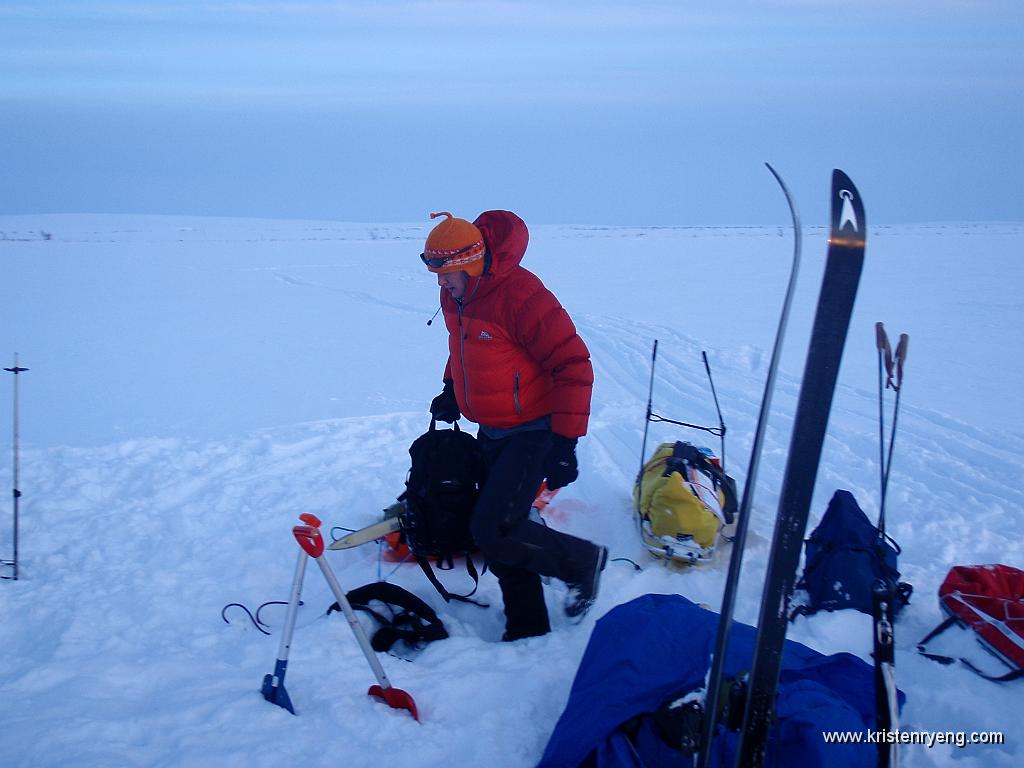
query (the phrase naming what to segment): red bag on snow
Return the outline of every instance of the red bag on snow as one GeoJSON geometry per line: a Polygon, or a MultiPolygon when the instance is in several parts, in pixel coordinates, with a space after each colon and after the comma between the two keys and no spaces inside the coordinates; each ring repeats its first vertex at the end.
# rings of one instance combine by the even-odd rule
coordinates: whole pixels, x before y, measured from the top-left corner
{"type": "Polygon", "coordinates": [[[1024,571],[1009,566],[998,565],[955,566],[950,570],[938,591],[941,608],[949,617],[919,643],[918,650],[927,657],[945,664],[953,663],[956,659],[925,652],[926,643],[953,625],[959,623],[973,630],[981,644],[1011,668],[1010,672],[1001,676],[988,675],[965,659],[959,659],[965,666],[986,679],[1003,682],[1024,676],[1024,571]]]}

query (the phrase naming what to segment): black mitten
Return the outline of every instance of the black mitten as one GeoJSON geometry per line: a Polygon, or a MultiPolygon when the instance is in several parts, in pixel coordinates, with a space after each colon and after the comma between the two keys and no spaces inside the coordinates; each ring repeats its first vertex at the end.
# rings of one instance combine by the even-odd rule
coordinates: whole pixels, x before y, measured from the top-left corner
{"type": "Polygon", "coordinates": [[[577,438],[568,438],[558,434],[553,434],[552,445],[550,450],[545,459],[544,466],[548,489],[553,490],[566,486],[576,480],[578,476],[578,467],[576,453],[577,438]]]}
{"type": "Polygon", "coordinates": [[[445,380],[442,392],[432,400],[429,410],[433,418],[440,421],[452,423],[458,420],[461,415],[454,393],[453,383],[451,379],[445,380]]]}

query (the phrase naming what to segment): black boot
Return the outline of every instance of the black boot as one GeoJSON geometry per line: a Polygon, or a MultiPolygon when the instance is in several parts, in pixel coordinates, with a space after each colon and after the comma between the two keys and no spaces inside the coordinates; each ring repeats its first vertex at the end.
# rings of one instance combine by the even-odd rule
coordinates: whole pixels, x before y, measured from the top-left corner
{"type": "Polygon", "coordinates": [[[512,641],[546,634],[551,630],[540,576],[525,569],[511,567],[491,561],[489,567],[499,581],[503,597],[506,626],[502,641],[512,641]]]}
{"type": "Polygon", "coordinates": [[[568,582],[569,591],[565,602],[564,609],[567,616],[580,620],[595,602],[598,592],[601,572],[607,563],[608,548],[595,544],[595,557],[585,568],[581,569],[578,578],[568,582]]]}

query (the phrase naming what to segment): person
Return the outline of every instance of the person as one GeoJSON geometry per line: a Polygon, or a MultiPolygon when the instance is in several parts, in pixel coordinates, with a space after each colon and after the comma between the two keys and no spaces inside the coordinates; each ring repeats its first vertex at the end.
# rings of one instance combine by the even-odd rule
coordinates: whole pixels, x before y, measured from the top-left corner
{"type": "Polygon", "coordinates": [[[587,431],[594,376],[589,351],[562,305],[534,274],[521,266],[529,238],[526,224],[512,211],[485,211],[472,223],[446,212],[431,214],[431,218],[446,217],[429,232],[421,260],[437,276],[443,316],[448,332],[449,355],[443,374],[443,390],[429,405],[433,418],[453,423],[462,416],[479,425],[477,437],[485,457],[488,472],[471,519],[471,533],[500,584],[506,620],[504,641],[547,634],[551,628],[543,592],[542,577],[554,577],[569,585],[564,611],[578,621],[594,602],[608,552],[604,546],[550,528],[530,517],[531,505],[544,479],[553,491],[578,479],[577,442],[587,431]]]}

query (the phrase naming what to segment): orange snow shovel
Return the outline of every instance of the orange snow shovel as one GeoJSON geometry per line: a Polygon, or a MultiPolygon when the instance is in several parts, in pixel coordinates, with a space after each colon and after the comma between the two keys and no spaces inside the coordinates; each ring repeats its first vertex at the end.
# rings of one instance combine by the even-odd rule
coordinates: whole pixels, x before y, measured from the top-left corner
{"type": "Polygon", "coordinates": [[[416,705],[410,694],[392,686],[370,643],[365,632],[332,570],[323,555],[324,543],[319,528],[309,525],[293,527],[293,534],[299,544],[306,553],[317,562],[328,584],[344,614],[378,682],[369,688],[368,695],[381,700],[393,708],[408,710],[414,719],[419,720],[416,705]]]}

